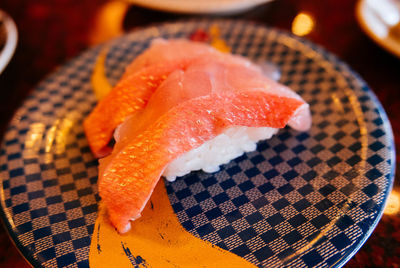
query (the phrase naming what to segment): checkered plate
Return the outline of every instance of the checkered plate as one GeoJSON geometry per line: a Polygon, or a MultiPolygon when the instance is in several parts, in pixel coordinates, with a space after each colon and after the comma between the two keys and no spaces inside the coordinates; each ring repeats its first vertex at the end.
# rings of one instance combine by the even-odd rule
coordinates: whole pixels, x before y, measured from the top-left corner
{"type": "MultiPolygon", "coordinates": [[[[243,257],[258,266],[269,267],[285,265],[293,267],[322,266],[341,267],[368,238],[380,218],[393,181],[394,151],[391,127],[382,107],[373,93],[361,78],[334,56],[314,44],[281,31],[242,21],[216,20],[195,20],[155,26],[128,34],[107,44],[110,48],[106,63],[107,78],[115,84],[128,63],[148,46],[152,38],[161,36],[166,38],[187,37],[197,29],[218,25],[222,37],[235,53],[244,55],[257,62],[268,61],[278,65],[282,74],[281,81],[295,90],[310,104],[313,118],[313,126],[309,132],[297,132],[287,127],[270,140],[260,142],[257,151],[246,154],[222,167],[221,171],[213,174],[194,172],[166,185],[171,205],[183,227],[192,234],[243,257]]],[[[1,176],[1,200],[2,214],[10,233],[16,244],[28,260],[36,267],[87,267],[89,246],[97,213],[98,194],[97,189],[97,162],[91,154],[82,128],[82,120],[96,104],[89,79],[101,46],[89,50],[60,68],[41,83],[14,116],[3,140],[0,154],[1,176]]]]}

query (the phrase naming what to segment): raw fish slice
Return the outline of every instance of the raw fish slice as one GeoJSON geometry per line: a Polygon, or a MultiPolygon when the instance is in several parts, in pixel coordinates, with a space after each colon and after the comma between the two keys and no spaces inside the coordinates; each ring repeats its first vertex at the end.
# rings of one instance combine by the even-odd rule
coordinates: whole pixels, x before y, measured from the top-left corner
{"type": "Polygon", "coordinates": [[[111,152],[112,148],[108,146],[113,134],[115,128],[124,121],[128,115],[140,110],[146,105],[152,94],[165,78],[167,74],[176,69],[175,65],[168,65],[161,67],[149,67],[132,75],[128,76],[121,80],[111,92],[104,98],[100,101],[94,109],[84,121],[84,130],[93,154],[97,157],[103,157],[111,152]]]}
{"type": "Polygon", "coordinates": [[[179,60],[183,66],[187,66],[191,64],[195,58],[199,58],[205,55],[216,57],[226,56],[229,57],[234,57],[236,61],[241,61],[242,64],[246,65],[250,68],[259,69],[257,65],[252,64],[249,60],[241,56],[223,53],[205,43],[192,41],[185,39],[172,39],[168,40],[160,38],[152,40],[150,47],[136,58],[125,70],[125,74],[129,74],[137,71],[149,66],[172,61],[173,62],[179,60]]]}
{"type": "MultiPolygon", "coordinates": [[[[128,118],[116,131],[114,137],[117,142],[115,146],[114,150],[119,150],[119,148],[124,146],[124,140],[120,137],[133,137],[142,131],[170,109],[177,105],[190,99],[216,92],[251,90],[261,90],[265,92],[279,96],[294,98],[303,101],[297,94],[285,86],[270,79],[257,70],[252,69],[245,66],[237,61],[226,58],[227,59],[202,59],[198,60],[188,67],[185,71],[181,70],[174,71],[160,86],[151,97],[145,108],[142,112],[128,118]]],[[[289,125],[295,129],[300,130],[306,130],[311,126],[308,104],[304,103],[304,105],[296,112],[296,116],[290,119],[289,125]]]]}
{"type": "Polygon", "coordinates": [[[144,131],[131,140],[122,148],[100,161],[99,191],[102,199],[107,207],[111,222],[121,234],[130,230],[130,221],[139,217],[161,175],[168,164],[180,155],[197,147],[206,141],[215,137],[231,126],[267,127],[280,128],[284,127],[298,108],[302,106],[304,102],[295,98],[282,97],[259,90],[254,91],[249,90],[245,91],[225,91],[194,98],[172,108],[144,131]]]}
{"type": "Polygon", "coordinates": [[[298,115],[300,124],[304,128],[308,128],[310,122],[307,104],[296,94],[285,87],[265,77],[259,72],[234,61],[213,59],[213,61],[200,60],[190,66],[186,71],[180,70],[175,71],[165,80],[151,97],[148,103],[142,112],[128,118],[121,126],[116,133],[116,142],[112,155],[100,160],[99,191],[108,209],[111,221],[120,232],[125,232],[130,228],[129,221],[138,218],[152,191],[158,180],[169,163],[181,155],[200,146],[205,142],[212,139],[233,126],[282,128],[291,120],[294,115],[298,115]]]}
{"type": "Polygon", "coordinates": [[[239,56],[235,56],[219,52],[211,47],[204,44],[181,39],[167,41],[163,39],[158,39],[152,43],[151,47],[138,57],[132,64],[127,67],[126,71],[121,80],[105,98],[100,101],[84,122],[84,129],[91,149],[94,155],[99,158],[105,156],[110,153],[112,149],[108,146],[115,128],[124,121],[126,117],[133,114],[141,111],[146,105],[151,96],[161,83],[172,72],[176,70],[183,70],[189,65],[195,63],[198,59],[207,61],[217,59],[228,60],[247,67],[257,72],[262,72],[259,68],[244,58],[239,56]]]}

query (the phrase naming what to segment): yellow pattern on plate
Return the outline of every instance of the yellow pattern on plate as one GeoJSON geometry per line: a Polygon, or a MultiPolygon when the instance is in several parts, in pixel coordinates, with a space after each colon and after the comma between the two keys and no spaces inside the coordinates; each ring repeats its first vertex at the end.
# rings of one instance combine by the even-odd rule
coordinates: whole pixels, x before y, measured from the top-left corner
{"type": "Polygon", "coordinates": [[[96,221],[91,243],[90,250],[89,261],[90,267],[133,267],[133,262],[137,263],[137,267],[251,267],[255,267],[254,265],[242,258],[232,253],[222,249],[189,233],[182,227],[175,214],[170,204],[163,181],[161,180],[156,187],[148,203],[142,213],[142,217],[132,223],[132,228],[128,233],[121,235],[114,229],[110,223],[106,214],[104,206],[99,206],[99,215],[96,221]]]}
{"type": "Polygon", "coordinates": [[[231,52],[231,48],[226,44],[225,40],[221,39],[220,36],[220,31],[218,26],[216,25],[212,25],[209,30],[209,32],[211,36],[211,46],[222,52],[228,53],[231,52]]]}
{"type": "Polygon", "coordinates": [[[109,83],[105,74],[105,63],[108,50],[108,48],[106,45],[100,52],[96,60],[91,78],[91,84],[97,100],[100,100],[106,96],[112,89],[112,87],[110,83],[109,83]]]}

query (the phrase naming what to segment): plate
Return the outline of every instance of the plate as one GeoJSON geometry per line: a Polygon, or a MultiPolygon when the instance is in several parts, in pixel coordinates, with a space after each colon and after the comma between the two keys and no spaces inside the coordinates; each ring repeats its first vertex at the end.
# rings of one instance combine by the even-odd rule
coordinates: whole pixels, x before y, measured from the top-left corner
{"type": "Polygon", "coordinates": [[[200,14],[209,14],[230,15],[235,14],[246,11],[259,5],[272,1],[273,0],[221,0],[217,1],[211,0],[196,0],[192,1],[178,0],[128,0],[131,2],[142,7],[154,9],[169,12],[179,13],[200,14]]]}
{"type": "Polygon", "coordinates": [[[18,35],[16,26],[14,22],[8,14],[1,10],[0,11],[0,75],[11,59],[11,58],[14,53],[17,43],[18,35]]]}
{"type": "MultiPolygon", "coordinates": [[[[363,31],[376,43],[384,49],[389,52],[400,58],[400,20],[396,23],[398,23],[397,28],[398,26],[397,34],[392,34],[390,29],[391,27],[380,18],[379,12],[375,11],[371,6],[368,1],[364,0],[360,0],[357,4],[356,9],[356,17],[363,31]]],[[[390,10],[393,6],[388,6],[388,4],[383,5],[385,2],[390,2],[386,0],[381,2],[376,1],[377,5],[384,6],[390,10]]],[[[400,13],[400,9],[397,15],[397,17],[400,13]]],[[[392,17],[396,17],[395,13],[392,17]]],[[[385,12],[384,10],[380,12],[385,12]]],[[[392,12],[395,10],[391,10],[392,12]]]]}
{"type": "MultiPolygon", "coordinates": [[[[221,36],[234,53],[245,55],[256,62],[266,61],[277,65],[281,72],[281,80],[304,98],[310,105],[313,118],[312,129],[307,132],[298,132],[288,128],[283,129],[274,138],[259,143],[257,151],[242,156],[222,167],[221,171],[213,174],[194,172],[165,185],[171,205],[183,227],[190,233],[244,258],[255,265],[270,267],[285,265],[296,267],[329,266],[341,267],[362,245],[372,232],[381,216],[393,182],[395,157],[391,127],[383,108],[365,82],[345,64],[319,46],[282,31],[243,21],[221,20],[190,20],[151,27],[131,33],[105,44],[110,48],[105,62],[107,78],[114,85],[122,74],[125,66],[148,46],[154,37],[172,38],[189,36],[198,29],[219,28],[221,36]]],[[[15,243],[29,261],[36,267],[49,267],[70,265],[87,268],[90,242],[97,214],[98,195],[97,186],[97,161],[92,156],[83,131],[82,122],[96,103],[90,80],[95,61],[103,46],[88,50],[59,69],[39,84],[33,93],[16,113],[4,137],[0,154],[1,176],[1,200],[2,216],[15,243]]]]}

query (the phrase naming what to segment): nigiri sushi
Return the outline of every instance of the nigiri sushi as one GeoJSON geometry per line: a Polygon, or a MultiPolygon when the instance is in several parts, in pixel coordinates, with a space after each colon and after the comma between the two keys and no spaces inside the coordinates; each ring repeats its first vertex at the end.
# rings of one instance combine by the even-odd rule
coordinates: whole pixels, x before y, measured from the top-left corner
{"type": "MultiPolygon", "coordinates": [[[[181,40],[159,41],[168,55],[163,55],[162,51],[158,51],[154,60],[147,51],[128,67],[122,81],[135,75],[128,72],[138,73],[151,67],[158,71],[161,66],[175,66],[163,75],[163,79],[157,85],[149,87],[145,100],[140,100],[140,107],[126,111],[118,120],[122,122],[114,132],[115,144],[111,154],[99,160],[99,193],[107,209],[111,222],[121,234],[130,230],[130,222],[139,217],[161,175],[171,180],[195,170],[202,169],[207,172],[217,171],[220,164],[224,164],[246,152],[256,150],[256,144],[259,140],[269,138],[280,129],[288,125],[297,130],[307,130],[312,123],[308,104],[299,96],[288,88],[264,76],[260,68],[242,57],[221,53],[208,46],[202,55],[185,60],[183,48],[179,51],[180,64],[174,64],[176,59],[170,54],[177,42],[184,43],[189,51],[191,46],[199,46],[194,42],[181,40]]],[[[106,128],[114,130],[116,121],[110,122],[106,128]]],[[[107,104],[111,98],[105,98],[98,106],[107,104]]],[[[101,151],[104,147],[90,146],[101,151]]],[[[92,132],[86,132],[90,143],[90,136],[92,132]]],[[[100,113],[96,106],[94,113],[100,113]]],[[[103,155],[97,151],[93,152],[98,155],[103,155]]],[[[115,90],[121,90],[117,84],[115,90]]],[[[134,84],[129,90],[135,90],[134,84]]],[[[132,96],[138,93],[128,93],[132,96]]],[[[148,51],[154,49],[153,45],[148,51]]]]}
{"type": "Polygon", "coordinates": [[[218,51],[210,46],[199,42],[193,42],[183,39],[176,39],[168,41],[159,38],[154,40],[149,48],[135,59],[126,69],[121,79],[109,94],[102,100],[97,105],[84,122],[84,128],[89,144],[94,155],[98,158],[104,157],[110,153],[112,149],[108,145],[113,136],[113,132],[117,126],[123,122],[127,116],[141,111],[146,105],[152,94],[171,72],[179,69],[183,70],[190,64],[199,59],[225,58],[229,57],[231,61],[241,62],[251,68],[259,68],[243,57],[229,55],[218,51]]]}

